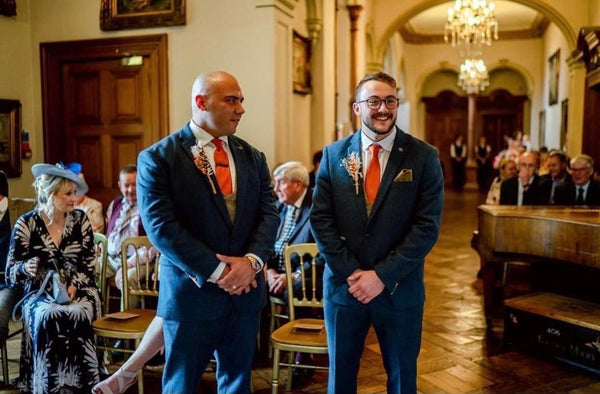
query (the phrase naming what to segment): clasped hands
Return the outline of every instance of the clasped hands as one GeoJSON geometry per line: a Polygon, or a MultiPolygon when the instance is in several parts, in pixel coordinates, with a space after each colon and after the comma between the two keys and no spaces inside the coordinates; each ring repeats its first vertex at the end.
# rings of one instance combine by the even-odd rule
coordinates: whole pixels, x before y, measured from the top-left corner
{"type": "Polygon", "coordinates": [[[357,268],[346,280],[349,287],[348,291],[352,294],[355,299],[364,304],[367,304],[376,297],[384,290],[385,286],[374,270],[369,270],[365,271],[357,268]]]}
{"type": "Polygon", "coordinates": [[[255,277],[256,273],[246,257],[237,257],[218,254],[215,256],[222,262],[226,264],[226,266],[216,284],[222,289],[231,295],[240,295],[243,293],[247,293],[253,288],[257,288],[257,282],[255,277]]]}

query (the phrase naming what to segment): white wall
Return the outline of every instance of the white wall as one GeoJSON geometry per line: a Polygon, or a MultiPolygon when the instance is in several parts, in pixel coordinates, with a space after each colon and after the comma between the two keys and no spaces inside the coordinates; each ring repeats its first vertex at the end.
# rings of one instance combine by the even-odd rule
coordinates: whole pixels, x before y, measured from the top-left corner
{"type": "MultiPolygon", "coordinates": [[[[17,18],[0,17],[0,33],[3,38],[0,48],[0,98],[20,99],[23,105],[23,127],[29,130],[33,153],[32,160],[23,161],[23,177],[10,179],[11,195],[32,196],[30,167],[34,163],[43,161],[42,123],[39,48],[41,42],[63,41],[166,33],[168,37],[169,55],[169,73],[170,131],[177,131],[190,117],[190,87],[196,75],[206,70],[222,69],[230,72],[238,78],[246,99],[245,104],[246,111],[237,134],[265,152],[271,166],[275,164],[276,137],[278,132],[275,122],[290,124],[291,134],[297,137],[309,130],[310,115],[309,110],[310,98],[296,98],[293,120],[290,111],[276,118],[281,100],[275,101],[276,85],[282,83],[291,97],[291,84],[276,80],[275,67],[286,68],[289,64],[275,62],[275,52],[287,50],[275,39],[279,21],[283,21],[306,34],[306,29],[302,30],[305,17],[295,20],[294,12],[276,1],[272,1],[276,6],[259,7],[255,5],[269,2],[250,0],[186,1],[187,24],[183,26],[123,30],[103,33],[99,27],[100,1],[78,0],[17,0],[17,18]]],[[[292,45],[290,39],[283,45],[292,45]]]]}
{"type": "MultiPolygon", "coordinates": [[[[30,65],[32,64],[32,47],[30,37],[30,27],[29,0],[17,0],[17,16],[13,18],[0,17],[0,61],[1,66],[0,73],[0,98],[4,99],[19,100],[22,106],[22,128],[30,132],[30,141],[34,158],[41,157],[42,149],[41,135],[36,132],[39,127],[34,117],[34,108],[40,103],[34,100],[34,94],[32,86],[33,70],[30,65]]],[[[29,169],[31,160],[22,160],[23,174],[28,174],[27,183],[18,184],[13,177],[9,179],[10,196],[32,195],[32,177],[29,169]]]]}

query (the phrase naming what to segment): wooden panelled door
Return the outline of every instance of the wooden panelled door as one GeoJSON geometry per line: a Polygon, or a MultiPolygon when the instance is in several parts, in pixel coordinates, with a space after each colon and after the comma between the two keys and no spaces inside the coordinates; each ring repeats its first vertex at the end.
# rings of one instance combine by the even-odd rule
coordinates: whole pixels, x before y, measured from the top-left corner
{"type": "Polygon", "coordinates": [[[81,163],[86,180],[90,188],[89,195],[101,201],[105,209],[110,201],[120,193],[117,188],[118,172],[127,164],[135,164],[140,151],[168,134],[168,117],[166,72],[166,49],[166,35],[140,37],[105,40],[92,40],[62,43],[42,44],[42,53],[46,60],[42,65],[43,84],[53,91],[44,91],[44,121],[45,161],[52,163],[77,161],[81,163]]]}
{"type": "Polygon", "coordinates": [[[435,97],[430,98],[426,97],[422,99],[424,101],[426,109],[426,118],[425,122],[426,134],[426,141],[436,147],[439,151],[440,160],[443,165],[445,184],[452,184],[453,180],[452,167],[452,162],[450,154],[450,147],[454,140],[457,134],[462,134],[466,142],[467,137],[468,117],[468,102],[466,97],[461,97],[450,91],[442,91],[435,97]]]}

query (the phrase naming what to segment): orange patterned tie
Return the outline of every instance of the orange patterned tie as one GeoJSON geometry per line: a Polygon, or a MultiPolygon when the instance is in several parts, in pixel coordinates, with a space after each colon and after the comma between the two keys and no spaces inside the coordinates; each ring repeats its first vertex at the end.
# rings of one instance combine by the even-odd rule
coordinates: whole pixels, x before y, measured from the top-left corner
{"type": "Polygon", "coordinates": [[[378,158],[379,150],[381,149],[380,145],[376,144],[371,144],[369,148],[371,152],[371,160],[365,176],[365,188],[367,199],[369,203],[373,203],[376,197],[377,193],[380,183],[380,178],[381,170],[380,163],[378,158]]]}
{"type": "Polygon", "coordinates": [[[230,195],[232,192],[232,184],[231,173],[229,167],[229,160],[226,152],[224,151],[221,140],[215,137],[212,141],[216,148],[214,153],[215,173],[220,189],[223,195],[230,195]]]}

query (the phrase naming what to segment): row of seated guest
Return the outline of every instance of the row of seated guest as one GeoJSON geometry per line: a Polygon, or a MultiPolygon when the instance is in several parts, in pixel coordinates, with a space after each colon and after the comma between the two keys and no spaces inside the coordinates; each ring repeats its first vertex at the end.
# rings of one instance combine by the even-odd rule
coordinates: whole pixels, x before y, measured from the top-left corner
{"type": "Polygon", "coordinates": [[[99,293],[95,283],[95,257],[92,226],[85,213],[75,209],[76,194],[84,194],[88,188],[84,180],[63,165],[35,164],[32,169],[37,200],[37,207],[21,216],[13,227],[7,261],[7,285],[12,288],[22,290],[25,295],[18,305],[21,311],[24,327],[22,336],[19,375],[15,383],[21,391],[40,393],[65,393],[88,392],[99,379],[99,368],[92,326],[92,322],[101,315],[101,303],[99,293]],[[65,304],[57,304],[52,295],[52,281],[46,286],[45,279],[50,270],[57,271],[66,283],[69,302],[65,304]]]}
{"type": "MultiPolygon", "coordinates": [[[[575,157],[569,161],[567,157],[563,152],[557,151],[550,152],[547,164],[549,173],[541,177],[537,172],[539,167],[539,154],[535,151],[527,151],[518,158],[518,172],[516,177],[505,179],[501,179],[493,185],[497,190],[497,183],[500,184],[499,205],[563,205],[567,206],[580,205],[600,205],[600,184],[593,179],[594,171],[594,161],[590,156],[583,154],[575,157]],[[570,163],[570,167],[566,163],[570,163]]],[[[494,194],[489,194],[486,203],[494,204],[496,200],[494,194]]]]}

